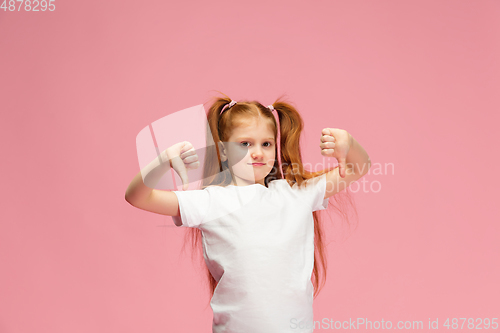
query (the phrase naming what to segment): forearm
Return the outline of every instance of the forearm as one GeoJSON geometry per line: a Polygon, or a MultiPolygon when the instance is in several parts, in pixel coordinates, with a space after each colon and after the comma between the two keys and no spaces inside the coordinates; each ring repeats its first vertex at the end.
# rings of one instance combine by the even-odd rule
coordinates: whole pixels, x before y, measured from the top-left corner
{"type": "Polygon", "coordinates": [[[148,197],[164,174],[171,170],[170,162],[164,150],[160,155],[160,156],[156,158],[140,171],[133,179],[126,190],[125,199],[129,202],[133,202],[142,200],[148,197]]]}
{"type": "Polygon", "coordinates": [[[346,157],[346,164],[348,168],[352,168],[355,173],[362,175],[367,173],[371,166],[371,162],[370,158],[367,153],[364,149],[354,138],[350,133],[349,135],[350,141],[351,143],[350,148],[346,157]]]}

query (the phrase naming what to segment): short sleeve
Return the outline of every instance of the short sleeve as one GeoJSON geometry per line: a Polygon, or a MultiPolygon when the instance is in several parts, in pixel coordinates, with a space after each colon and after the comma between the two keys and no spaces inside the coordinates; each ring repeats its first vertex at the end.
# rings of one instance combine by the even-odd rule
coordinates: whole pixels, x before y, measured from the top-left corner
{"type": "Polygon", "coordinates": [[[175,191],[171,191],[177,195],[179,205],[180,217],[176,216],[173,216],[174,222],[181,220],[182,226],[185,227],[191,227],[198,228],[203,222],[204,217],[207,216],[210,204],[210,192],[207,188],[202,190],[175,191]]]}
{"type": "MultiPolygon", "coordinates": [[[[306,180],[300,187],[299,191],[303,194],[304,201],[310,203],[312,211],[322,210],[327,208],[329,200],[328,198],[324,199],[326,191],[326,172],[325,174],[306,180]]],[[[293,188],[297,188],[297,184],[294,184],[293,188]]]]}

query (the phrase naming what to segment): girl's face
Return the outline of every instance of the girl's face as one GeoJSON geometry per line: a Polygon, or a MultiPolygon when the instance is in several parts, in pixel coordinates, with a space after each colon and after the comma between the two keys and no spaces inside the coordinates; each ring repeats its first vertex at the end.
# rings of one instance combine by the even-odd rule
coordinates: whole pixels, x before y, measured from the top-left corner
{"type": "Polygon", "coordinates": [[[273,131],[271,129],[271,125],[268,120],[260,118],[256,119],[254,118],[242,125],[233,128],[231,135],[228,140],[230,142],[224,142],[221,152],[223,160],[228,159],[228,164],[234,179],[231,185],[242,186],[259,183],[265,186],[264,179],[272,170],[274,166],[276,144],[273,131]]]}

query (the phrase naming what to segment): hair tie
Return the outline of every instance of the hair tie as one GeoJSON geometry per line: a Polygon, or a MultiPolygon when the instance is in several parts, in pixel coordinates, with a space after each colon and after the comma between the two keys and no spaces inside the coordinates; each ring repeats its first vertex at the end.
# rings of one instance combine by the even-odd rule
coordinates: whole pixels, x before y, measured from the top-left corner
{"type": "MultiPolygon", "coordinates": [[[[277,111],[272,104],[270,105],[267,106],[267,107],[271,112],[276,111],[277,127],[277,142],[281,142],[280,124],[279,119],[279,115],[277,111]]],[[[281,149],[279,145],[278,146],[278,155],[277,153],[278,164],[280,167],[281,174],[283,175],[283,173],[281,161],[281,149]]]]}
{"type": "Polygon", "coordinates": [[[231,101],[229,104],[224,105],[224,106],[221,111],[220,114],[221,115],[224,111],[225,109],[226,111],[226,106],[228,110],[230,108],[237,103],[236,101],[232,100],[231,101]]]}

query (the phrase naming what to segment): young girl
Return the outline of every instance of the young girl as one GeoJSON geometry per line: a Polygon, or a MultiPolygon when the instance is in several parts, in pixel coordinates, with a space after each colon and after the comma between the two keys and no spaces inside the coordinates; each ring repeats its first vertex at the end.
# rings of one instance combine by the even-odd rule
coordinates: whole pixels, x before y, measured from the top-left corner
{"type": "Polygon", "coordinates": [[[207,115],[209,128],[202,189],[187,191],[168,191],[152,189],[164,173],[174,168],[181,177],[186,188],[187,183],[186,170],[200,166],[193,146],[186,141],[173,145],[160,154],[161,162],[154,161],[138,173],[129,186],[125,197],[128,202],[138,208],[161,214],[172,216],[176,226],[188,227],[194,245],[203,251],[212,298],[210,303],[213,311],[213,332],[252,333],[313,332],[313,299],[320,291],[320,264],[323,277],[327,277],[320,219],[317,211],[327,209],[330,196],[340,197],[344,189],[367,173],[370,166],[369,156],[356,140],[345,130],[330,128],[322,129],[320,145],[322,156],[335,157],[340,164],[334,169],[310,172],[303,169],[299,141],[303,125],[302,118],[293,106],[279,99],[268,108],[255,101],[234,101],[229,98],[217,98],[211,106],[207,115]]]}

